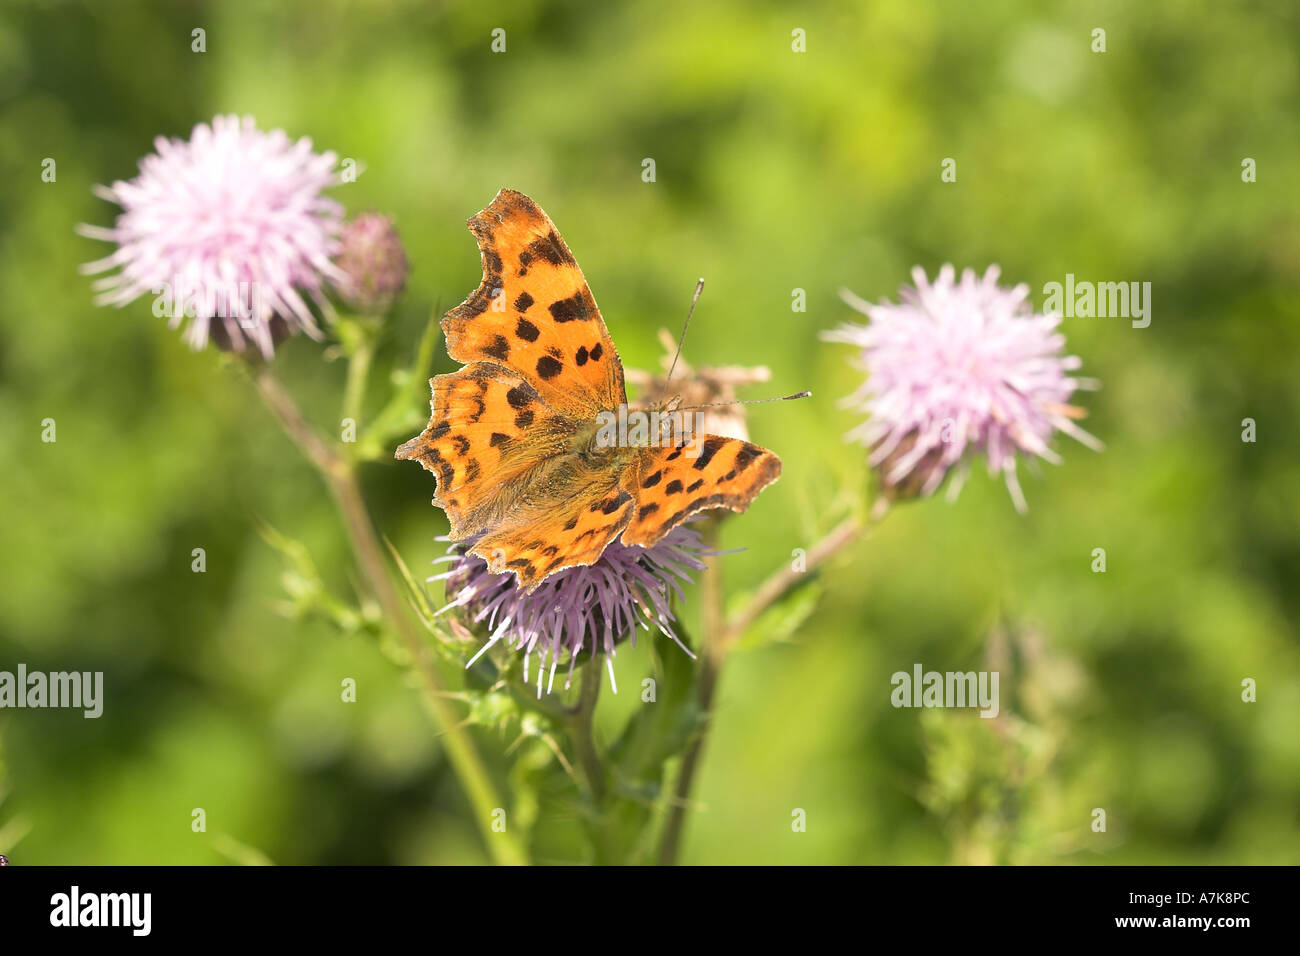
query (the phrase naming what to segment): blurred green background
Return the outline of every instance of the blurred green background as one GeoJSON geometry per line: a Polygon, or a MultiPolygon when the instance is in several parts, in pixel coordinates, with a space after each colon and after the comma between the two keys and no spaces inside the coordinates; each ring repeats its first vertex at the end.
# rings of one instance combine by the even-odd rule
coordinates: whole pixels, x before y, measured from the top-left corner
{"type": "MultiPolygon", "coordinates": [[[[583,266],[627,366],[654,367],[660,326],[678,328],[697,275],[708,280],[685,353],[694,364],[769,365],[768,395],[813,388],[814,399],[752,410],[751,435],[785,459],[784,478],[725,529],[727,590],[739,596],[829,527],[842,503],[868,493],[863,454],[841,438],[859,419],[835,403],[859,384],[847,350],[817,336],[850,316],[835,291],[892,298],[912,266],[1000,264],[1007,283],[1079,279],[1152,281],[1153,323],[1142,331],[1119,319],[1067,318],[1068,347],[1105,387],[1081,398],[1104,454],[1062,440],[1065,464],[1022,476],[1031,511],[1018,517],[1001,485],[977,472],[953,507],[938,499],[899,508],[876,532],[824,570],[820,605],[789,640],[740,652],[726,672],[683,860],[728,863],[1294,863],[1300,860],[1300,395],[1298,10],[1293,2],[993,2],[655,3],[15,2],[0,11],[0,500],[0,669],[104,670],[105,715],[0,710],[0,848],[17,863],[216,863],[265,856],[278,863],[474,863],[488,860],[417,694],[371,638],[280,616],[282,561],[257,532],[256,517],[307,543],[329,584],[345,594],[352,574],[328,495],[243,382],[210,353],[191,353],[142,300],[120,311],[96,308],[77,266],[104,253],[75,223],[110,224],[116,208],[91,196],[91,184],[130,178],[157,134],[182,137],[220,111],[247,114],[364,165],[360,180],[332,191],[350,209],[395,213],[414,269],[380,362],[406,361],[430,312],[458,303],[479,281],[478,253],[463,223],[505,185],[527,192],[551,214],[583,266]],[[1004,719],[891,708],[889,676],[897,670],[977,668],[1001,667],[1004,719]],[[341,678],[358,679],[358,703],[339,704],[341,678]],[[206,808],[208,834],[190,832],[193,807],[206,808]],[[939,181],[944,157],[957,159],[957,183],[939,181]],[[807,810],[807,833],[791,832],[792,808],[807,810]],[[207,573],[191,573],[194,547],[207,549],[207,573]],[[42,419],[57,420],[58,442],[40,441],[42,419]],[[506,29],[507,52],[490,52],[492,29],[506,29]],[[1258,182],[1242,183],[1242,158],[1257,161],[1258,182]],[[1245,677],[1258,680],[1258,702],[1240,700],[1245,677]],[[1107,833],[1091,832],[1093,808],[1107,810],[1107,833]],[[193,28],[206,29],[206,53],[190,52],[193,28]],[[1107,549],[1107,573],[1089,570],[1096,547],[1107,549]],[[807,290],[807,312],[791,312],[792,289],[807,290]],[[57,160],[57,182],[41,182],[43,158],[57,160]],[[1258,442],[1240,440],[1246,417],[1257,421],[1258,442]],[[791,52],[793,29],[806,30],[806,53],[791,52]],[[1090,51],[1096,27],[1106,29],[1106,53],[1090,51]]],[[[362,476],[379,526],[418,572],[442,550],[430,478],[409,462],[370,466],[362,476]]],[[[276,358],[284,377],[322,424],[332,423],[344,370],[310,340],[294,339],[276,358]]],[[[608,740],[632,710],[651,659],[645,641],[617,659],[621,696],[602,700],[599,731],[608,740]]],[[[583,852],[559,793],[534,830],[539,861],[581,860],[583,852]]],[[[475,731],[505,786],[513,736],[475,731]]]]}

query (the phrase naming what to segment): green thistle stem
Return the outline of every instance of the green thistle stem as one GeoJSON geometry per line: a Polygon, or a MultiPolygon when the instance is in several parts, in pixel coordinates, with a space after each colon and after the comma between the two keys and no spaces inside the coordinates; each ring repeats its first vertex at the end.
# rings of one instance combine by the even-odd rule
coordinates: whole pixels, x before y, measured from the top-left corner
{"type": "Polygon", "coordinates": [[[373,340],[367,337],[350,357],[342,406],[343,418],[351,418],[359,430],[361,426],[361,414],[369,372],[375,348],[373,340]]]}
{"type": "Polygon", "coordinates": [[[603,676],[595,661],[591,660],[581,670],[579,699],[572,720],[575,748],[579,765],[590,789],[593,802],[599,809],[604,800],[606,784],[604,767],[594,739],[594,716],[603,676]]]}
{"type": "Polygon", "coordinates": [[[468,732],[462,726],[431,660],[431,656],[389,576],[380,545],[357,479],[355,465],[322,439],[268,366],[254,367],[253,380],[260,395],[284,429],[322,475],[335,500],[366,583],[390,623],[399,632],[419,676],[424,699],[441,730],[440,738],[449,760],[461,782],[490,855],[501,865],[527,865],[528,857],[511,832],[492,832],[493,810],[505,807],[468,732]]]}
{"type": "MultiPolygon", "coordinates": [[[[748,604],[729,621],[725,618],[723,588],[717,558],[708,559],[708,569],[701,577],[704,632],[704,652],[701,659],[697,698],[702,725],[685,753],[678,776],[672,807],[661,837],[659,855],[659,865],[675,865],[678,859],[692,788],[711,725],[714,701],[725,661],[738,640],[755,623],[762,613],[796,585],[802,577],[857,540],[862,533],[874,527],[887,514],[888,504],[882,497],[865,522],[856,516],[848,517],[808,550],[804,569],[797,571],[787,565],[773,574],[761,584],[748,604]]],[[[704,532],[706,546],[712,551],[718,548],[718,523],[715,519],[704,532]]]]}

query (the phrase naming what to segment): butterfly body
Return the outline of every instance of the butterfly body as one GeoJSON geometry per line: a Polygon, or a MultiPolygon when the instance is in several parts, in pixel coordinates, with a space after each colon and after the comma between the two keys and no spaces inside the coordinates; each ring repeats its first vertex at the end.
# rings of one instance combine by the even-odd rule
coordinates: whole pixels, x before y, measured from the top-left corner
{"type": "Polygon", "coordinates": [[[447,513],[453,540],[476,538],[469,551],[484,558],[495,572],[515,571],[520,588],[535,589],[546,577],[566,567],[594,564],[612,541],[649,547],[697,511],[721,507],[743,512],[760,490],[780,475],[778,456],[749,442],[720,436],[688,435],[689,420],[673,400],[629,412],[622,364],[582,273],[554,225],[536,204],[518,192],[503,189],[488,207],[468,221],[482,255],[483,283],[442,321],[449,356],[466,364],[459,371],[432,379],[432,418],[423,433],[397,449],[397,458],[418,460],[438,479],[435,503],[447,513]],[[650,418],[651,427],[610,428],[631,414],[650,418]]]}

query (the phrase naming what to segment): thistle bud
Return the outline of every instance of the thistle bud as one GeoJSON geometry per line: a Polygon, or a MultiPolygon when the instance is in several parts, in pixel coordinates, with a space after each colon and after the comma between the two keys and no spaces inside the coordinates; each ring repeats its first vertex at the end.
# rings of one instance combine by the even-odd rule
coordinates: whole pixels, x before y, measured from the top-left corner
{"type": "Polygon", "coordinates": [[[342,246],[334,261],[345,275],[338,285],[339,291],[348,305],[360,312],[373,315],[385,312],[402,291],[409,271],[405,250],[397,231],[389,217],[378,213],[363,213],[345,224],[340,240],[342,246]]]}

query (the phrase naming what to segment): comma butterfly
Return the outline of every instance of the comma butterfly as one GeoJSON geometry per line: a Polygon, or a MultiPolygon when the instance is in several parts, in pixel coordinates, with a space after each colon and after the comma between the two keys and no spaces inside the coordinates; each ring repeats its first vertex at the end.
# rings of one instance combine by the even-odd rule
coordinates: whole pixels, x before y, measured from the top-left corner
{"type": "MultiPolygon", "coordinates": [[[[483,275],[479,288],[441,320],[449,356],[465,365],[459,371],[432,378],[431,422],[421,434],[397,448],[396,458],[417,460],[437,478],[434,503],[447,513],[452,540],[478,537],[469,552],[486,559],[494,572],[515,571],[519,586],[530,591],[562,568],[593,564],[618,536],[626,544],[650,547],[693,514],[714,507],[743,512],[760,491],[778,478],[782,466],[776,454],[744,440],[710,435],[685,438],[680,429],[665,442],[662,428],[620,429],[614,442],[600,424],[628,411],[623,366],[579,266],[548,216],[524,194],[503,188],[487,208],[467,221],[481,251],[483,275]]],[[[677,399],[651,407],[681,421],[677,399]]]]}

